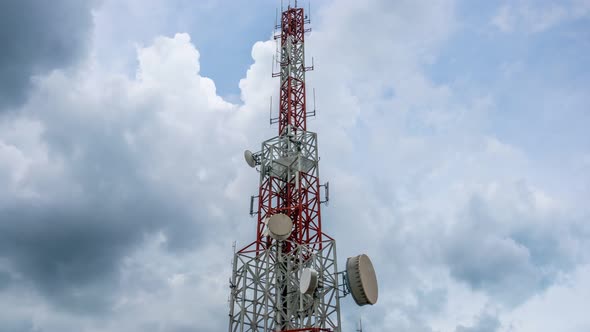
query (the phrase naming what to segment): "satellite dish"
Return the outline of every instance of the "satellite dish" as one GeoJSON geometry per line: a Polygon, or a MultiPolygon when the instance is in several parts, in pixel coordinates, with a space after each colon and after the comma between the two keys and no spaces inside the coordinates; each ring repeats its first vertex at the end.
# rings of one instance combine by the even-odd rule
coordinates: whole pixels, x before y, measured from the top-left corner
{"type": "Polygon", "coordinates": [[[248,165],[253,168],[256,166],[256,161],[254,157],[252,152],[249,150],[245,150],[244,155],[244,157],[248,165]]]}
{"type": "Polygon", "coordinates": [[[367,255],[363,254],[358,256],[352,257],[347,259],[346,269],[347,273],[347,280],[350,291],[355,301],[359,306],[370,305],[374,305],[378,299],[378,286],[375,271],[371,261],[367,255]]]}
{"type": "Polygon", "coordinates": [[[314,292],[318,285],[318,272],[313,269],[309,268],[304,268],[301,275],[300,282],[300,293],[309,295],[314,292]]]}
{"type": "Polygon", "coordinates": [[[286,240],[290,235],[293,227],[293,223],[290,217],[284,214],[276,214],[271,216],[268,222],[268,228],[271,237],[277,240],[282,241],[286,240]]]}

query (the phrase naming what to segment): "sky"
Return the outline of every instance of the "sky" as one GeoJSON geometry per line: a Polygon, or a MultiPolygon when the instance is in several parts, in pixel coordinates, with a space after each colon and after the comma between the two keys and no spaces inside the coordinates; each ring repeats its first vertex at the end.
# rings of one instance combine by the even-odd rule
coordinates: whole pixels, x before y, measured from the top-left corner
{"type": "MultiPolygon", "coordinates": [[[[590,0],[542,0],[480,1],[316,0],[311,3],[312,32],[306,37],[307,60],[314,59],[315,71],[307,74],[308,86],[317,90],[317,115],[307,126],[319,135],[321,182],[330,181],[330,204],[322,209],[324,230],[337,240],[340,259],[366,252],[372,259],[379,277],[379,301],[375,306],[358,308],[350,297],[342,301],[343,331],[354,331],[361,316],[365,331],[432,332],[590,332],[587,310],[590,293],[590,57],[590,0]]],[[[248,215],[249,197],[257,191],[258,174],[243,161],[244,149],[258,150],[262,141],[277,135],[277,128],[269,126],[269,97],[278,95],[278,80],[271,77],[276,46],[272,36],[278,1],[162,0],[1,0],[0,5],[0,191],[0,332],[169,332],[226,330],[233,241],[243,247],[255,237],[255,220],[248,215]]]]}

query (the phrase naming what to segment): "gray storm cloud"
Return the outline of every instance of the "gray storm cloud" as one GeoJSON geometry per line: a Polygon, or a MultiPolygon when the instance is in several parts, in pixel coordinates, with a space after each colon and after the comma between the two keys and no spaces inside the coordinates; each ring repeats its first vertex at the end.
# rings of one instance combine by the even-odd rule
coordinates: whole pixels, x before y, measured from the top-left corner
{"type": "Polygon", "coordinates": [[[189,151],[203,133],[195,126],[185,126],[208,112],[220,111],[232,105],[215,100],[209,81],[198,76],[198,53],[190,43],[187,35],[179,35],[176,39],[160,38],[153,47],[140,50],[141,73],[135,81],[113,76],[112,88],[95,89],[92,71],[83,70],[83,74],[55,74],[36,87],[36,93],[21,112],[35,118],[39,131],[30,134],[37,137],[37,144],[28,147],[13,137],[3,137],[3,146],[20,151],[25,167],[18,171],[19,160],[13,155],[7,155],[3,163],[8,165],[7,197],[0,202],[0,256],[18,278],[3,278],[4,283],[30,283],[51,302],[61,308],[83,313],[108,311],[114,303],[113,296],[119,291],[120,261],[150,235],[160,232],[166,239],[163,249],[180,252],[206,244],[207,235],[216,230],[215,224],[205,227],[210,222],[206,201],[207,186],[194,181],[205,176],[200,172],[207,150],[228,151],[211,145],[189,151]],[[194,99],[196,105],[176,113],[164,96],[153,92],[153,84],[159,84],[162,89],[177,89],[178,80],[183,74],[187,85],[182,99],[194,99]],[[180,183],[195,196],[181,193],[180,183]],[[68,97],[59,92],[77,90],[73,96],[68,97]],[[176,172],[181,165],[187,167],[185,174],[176,172]],[[182,161],[189,153],[192,160],[182,161]],[[114,92],[119,98],[113,103],[114,92]],[[181,142],[185,137],[194,139],[181,142]],[[180,126],[188,130],[179,132],[180,126]]]}
{"type": "Polygon", "coordinates": [[[18,0],[5,0],[0,2],[0,44],[2,48],[0,55],[0,111],[16,107],[24,102],[29,94],[32,76],[46,73],[54,69],[66,67],[75,63],[82,57],[86,55],[87,47],[90,43],[92,27],[92,21],[91,10],[96,1],[57,0],[53,1],[18,0]]]}

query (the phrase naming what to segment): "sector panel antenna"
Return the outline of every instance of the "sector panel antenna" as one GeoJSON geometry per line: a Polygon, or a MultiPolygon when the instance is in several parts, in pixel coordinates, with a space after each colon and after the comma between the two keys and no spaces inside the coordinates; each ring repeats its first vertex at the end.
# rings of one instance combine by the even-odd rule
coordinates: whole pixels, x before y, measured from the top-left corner
{"type": "Polygon", "coordinates": [[[263,221],[264,228],[263,232],[263,236],[266,237],[270,235],[270,230],[269,232],[268,225],[269,217],[266,217],[263,221]]]}
{"type": "Polygon", "coordinates": [[[348,258],[346,268],[348,285],[353,298],[359,306],[370,305],[374,305],[378,299],[378,285],[375,271],[370,259],[367,255],[363,254],[354,257],[348,258]]]}
{"type": "Polygon", "coordinates": [[[253,154],[250,150],[245,150],[244,153],[244,157],[248,165],[253,168],[256,166],[256,161],[253,154]]]}

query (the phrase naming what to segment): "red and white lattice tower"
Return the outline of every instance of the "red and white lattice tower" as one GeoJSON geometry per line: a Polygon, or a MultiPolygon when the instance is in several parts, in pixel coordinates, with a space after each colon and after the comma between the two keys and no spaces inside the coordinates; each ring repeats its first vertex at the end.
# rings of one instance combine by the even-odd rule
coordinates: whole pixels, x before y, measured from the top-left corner
{"type": "MultiPolygon", "coordinates": [[[[313,68],[305,66],[305,37],[308,20],[303,9],[294,4],[282,12],[279,28],[281,32],[274,37],[280,42],[280,72],[272,75],[280,77],[280,91],[279,114],[278,119],[271,119],[271,123],[278,123],[278,136],[264,141],[259,152],[253,153],[246,151],[245,156],[249,165],[258,169],[260,173],[259,193],[251,199],[251,215],[257,215],[256,240],[235,253],[230,288],[229,332],[257,331],[341,331],[340,298],[352,291],[358,304],[373,304],[377,299],[365,299],[362,288],[351,289],[350,273],[337,271],[336,241],[322,231],[321,204],[327,202],[328,185],[321,185],[319,179],[317,135],[307,130],[307,117],[314,114],[308,114],[305,78],[305,72],[313,68]],[[321,187],[325,197],[323,201],[320,196],[321,187]],[[360,303],[356,298],[363,299],[368,303],[360,303]]],[[[366,264],[357,259],[354,263],[350,258],[346,265],[357,271],[359,265],[366,264]]],[[[359,273],[358,284],[363,284],[359,273]]]]}

